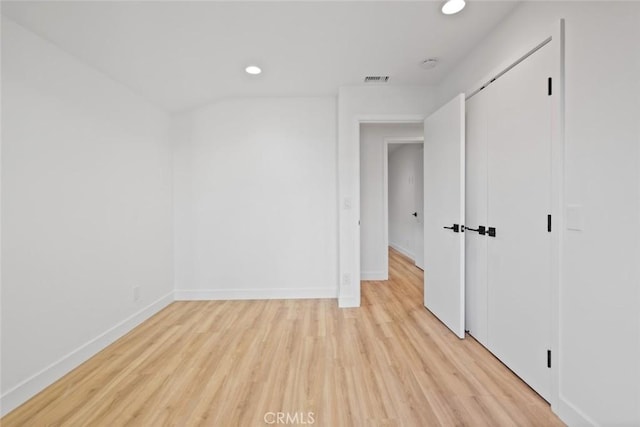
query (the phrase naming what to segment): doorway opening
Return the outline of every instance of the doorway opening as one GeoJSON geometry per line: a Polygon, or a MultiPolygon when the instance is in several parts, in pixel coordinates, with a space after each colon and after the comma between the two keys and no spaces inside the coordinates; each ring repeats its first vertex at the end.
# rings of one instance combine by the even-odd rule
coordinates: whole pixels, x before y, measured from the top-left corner
{"type": "Polygon", "coordinates": [[[396,251],[397,255],[410,260],[410,265],[423,267],[422,232],[423,215],[422,188],[423,181],[422,172],[424,129],[422,121],[400,123],[360,123],[360,261],[362,281],[389,281],[390,264],[394,263],[390,256],[390,251],[396,251]]]}
{"type": "Polygon", "coordinates": [[[424,137],[409,137],[407,138],[389,138],[385,140],[384,177],[383,189],[384,193],[383,200],[385,213],[386,237],[387,246],[410,259],[419,269],[424,270],[424,187],[423,177],[424,137]]]}

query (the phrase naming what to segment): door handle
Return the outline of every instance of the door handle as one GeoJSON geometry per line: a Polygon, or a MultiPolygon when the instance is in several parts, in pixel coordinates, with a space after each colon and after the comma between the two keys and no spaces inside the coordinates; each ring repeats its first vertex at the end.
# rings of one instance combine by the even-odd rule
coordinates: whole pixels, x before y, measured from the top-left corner
{"type": "Polygon", "coordinates": [[[417,212],[412,213],[413,216],[417,218],[418,215],[417,212]]]}
{"type": "Polygon", "coordinates": [[[496,237],[496,228],[494,227],[489,227],[487,231],[487,235],[491,237],[496,237]]]}
{"type": "Polygon", "coordinates": [[[448,227],[446,226],[442,228],[447,229],[448,229],[452,230],[457,233],[459,232],[460,228],[459,224],[453,224],[453,226],[452,227],[448,227]]]}
{"type": "Polygon", "coordinates": [[[474,229],[474,228],[465,227],[466,229],[472,231],[477,232],[481,235],[485,235],[486,233],[486,227],[481,225],[477,227],[479,228],[474,229]]]}

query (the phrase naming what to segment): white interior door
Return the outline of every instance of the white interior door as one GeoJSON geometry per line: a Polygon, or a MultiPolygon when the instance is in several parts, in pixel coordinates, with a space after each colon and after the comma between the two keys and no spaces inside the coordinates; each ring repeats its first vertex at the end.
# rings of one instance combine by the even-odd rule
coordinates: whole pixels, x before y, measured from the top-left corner
{"type": "Polygon", "coordinates": [[[464,338],[465,293],[464,278],[464,234],[461,229],[464,219],[465,191],[465,100],[464,95],[460,94],[427,118],[424,123],[424,305],[460,338],[464,338]]]}
{"type": "Polygon", "coordinates": [[[466,249],[465,258],[465,282],[466,288],[465,299],[466,311],[465,315],[466,329],[480,343],[487,347],[488,325],[487,298],[488,294],[487,281],[487,249],[488,239],[486,235],[487,217],[487,152],[488,112],[491,107],[489,93],[491,85],[466,101],[466,169],[465,242],[466,249]]]}
{"type": "Polygon", "coordinates": [[[551,371],[547,366],[547,350],[551,348],[551,234],[548,228],[548,216],[551,212],[551,146],[552,120],[551,97],[548,90],[548,78],[552,69],[553,49],[545,46],[502,76],[489,86],[491,101],[489,112],[488,147],[488,225],[496,228],[494,237],[488,237],[488,338],[490,350],[511,369],[541,395],[549,400],[551,388],[551,371]]]}
{"type": "Polygon", "coordinates": [[[415,197],[416,205],[415,210],[416,214],[415,229],[415,242],[414,246],[415,252],[415,265],[424,271],[424,183],[423,166],[424,159],[423,144],[419,144],[420,155],[416,157],[415,178],[415,197]]]}

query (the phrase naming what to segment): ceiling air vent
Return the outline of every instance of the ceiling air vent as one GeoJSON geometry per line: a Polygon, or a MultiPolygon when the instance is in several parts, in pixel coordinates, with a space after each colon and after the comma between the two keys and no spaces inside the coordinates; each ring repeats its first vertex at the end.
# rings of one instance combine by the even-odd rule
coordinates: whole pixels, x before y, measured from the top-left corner
{"type": "Polygon", "coordinates": [[[367,76],[363,79],[365,83],[387,83],[390,77],[388,76],[367,76]]]}

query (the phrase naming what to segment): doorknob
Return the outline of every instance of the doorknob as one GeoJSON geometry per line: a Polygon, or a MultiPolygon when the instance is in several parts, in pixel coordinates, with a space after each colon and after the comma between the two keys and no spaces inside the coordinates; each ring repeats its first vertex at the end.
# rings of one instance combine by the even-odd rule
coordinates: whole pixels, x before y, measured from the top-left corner
{"type": "Polygon", "coordinates": [[[459,224],[453,224],[453,226],[452,227],[448,227],[446,226],[442,228],[453,230],[455,233],[459,232],[460,228],[459,224]]]}
{"type": "Polygon", "coordinates": [[[413,216],[416,217],[418,216],[417,212],[412,213],[413,216]]]}
{"type": "Polygon", "coordinates": [[[466,227],[465,226],[466,230],[477,232],[481,235],[485,235],[486,233],[486,228],[487,227],[479,225],[477,229],[466,227]]]}

